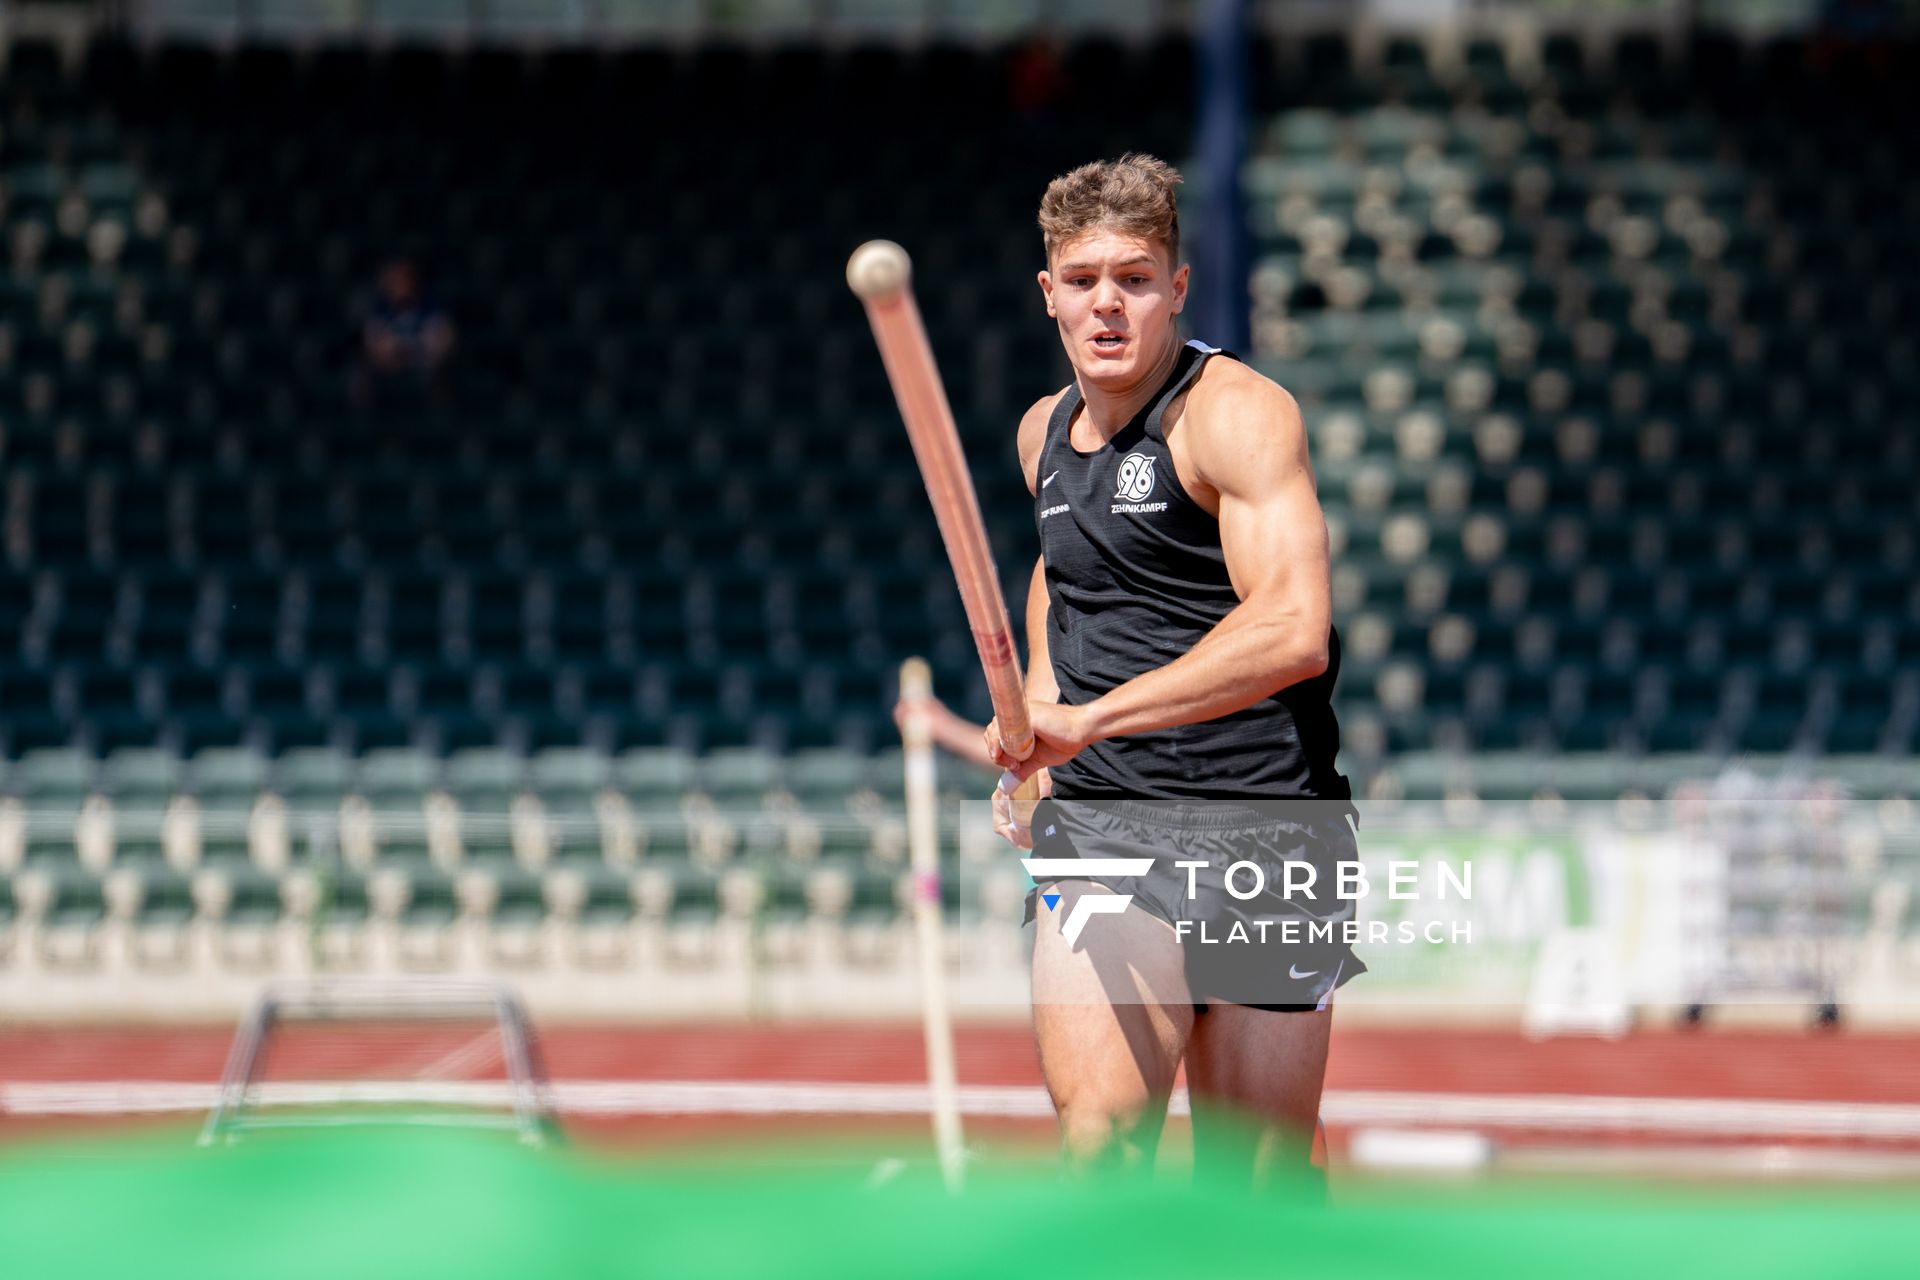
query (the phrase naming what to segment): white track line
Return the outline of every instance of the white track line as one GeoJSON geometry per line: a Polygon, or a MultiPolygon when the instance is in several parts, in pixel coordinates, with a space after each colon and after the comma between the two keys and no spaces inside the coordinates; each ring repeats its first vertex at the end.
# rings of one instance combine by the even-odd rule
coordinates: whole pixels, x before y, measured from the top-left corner
{"type": "Polygon", "coordinates": [[[1650,1175],[1698,1178],[1861,1180],[1913,1179],[1920,1176],[1920,1155],[1911,1151],[1783,1144],[1719,1143],[1711,1145],[1648,1145],[1565,1147],[1516,1146],[1500,1150],[1496,1163],[1503,1172],[1637,1177],[1650,1175]]]}
{"type": "MultiPolygon", "coordinates": [[[[1331,1090],[1323,1099],[1322,1116],[1331,1124],[1747,1137],[1829,1138],[1885,1141],[1920,1140],[1920,1105],[1818,1101],[1621,1097],[1560,1094],[1510,1095],[1331,1090]]],[[[551,1085],[552,1101],[559,1112],[585,1116],[747,1116],[812,1115],[925,1116],[931,1103],[925,1085],[784,1082],[564,1081],[551,1085]]],[[[123,1081],[115,1082],[17,1082],[0,1084],[0,1116],[118,1115],[205,1111],[212,1107],[218,1090],[211,1084],[123,1081]]],[[[252,1100],[263,1105],[410,1104],[510,1106],[512,1093],[504,1082],[425,1082],[388,1083],[323,1082],[270,1084],[257,1089],[252,1100]]],[[[973,1086],[959,1089],[963,1114],[985,1118],[1050,1118],[1053,1108],[1039,1086],[973,1086]]],[[[1172,1099],[1173,1114],[1188,1113],[1184,1090],[1172,1099]]]]}
{"type": "Polygon", "coordinates": [[[1333,1091],[1323,1098],[1322,1117],[1335,1124],[1380,1124],[1703,1135],[1847,1138],[1889,1140],[1920,1139],[1920,1105],[1792,1100],[1743,1100],[1704,1098],[1654,1098],[1556,1094],[1512,1095],[1333,1091]]]}

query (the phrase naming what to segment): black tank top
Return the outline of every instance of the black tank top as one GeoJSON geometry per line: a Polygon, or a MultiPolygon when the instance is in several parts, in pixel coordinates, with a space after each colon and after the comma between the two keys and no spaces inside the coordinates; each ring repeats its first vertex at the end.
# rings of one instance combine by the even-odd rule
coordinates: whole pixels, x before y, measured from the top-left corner
{"type": "MultiPolygon", "coordinates": [[[[1092,453],[1081,453],[1070,443],[1069,426],[1082,397],[1076,384],[1068,386],[1051,414],[1038,465],[1036,508],[1050,606],[1047,639],[1062,702],[1079,706],[1186,653],[1239,603],[1225,564],[1217,519],[1183,491],[1161,428],[1162,415],[1219,350],[1189,341],[1164,387],[1125,427],[1092,453]]],[[[1337,632],[1329,634],[1329,670],[1216,720],[1101,740],[1051,771],[1056,794],[1066,798],[1250,799],[1351,798],[1349,781],[1335,769],[1339,730],[1329,701],[1341,661],[1337,632]]]]}

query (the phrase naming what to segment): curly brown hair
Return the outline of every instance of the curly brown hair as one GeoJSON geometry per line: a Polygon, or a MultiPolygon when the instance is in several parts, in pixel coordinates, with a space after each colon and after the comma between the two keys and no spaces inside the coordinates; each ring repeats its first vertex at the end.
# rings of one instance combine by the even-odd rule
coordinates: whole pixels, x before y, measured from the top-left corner
{"type": "Polygon", "coordinates": [[[1128,153],[1116,160],[1091,162],[1051,181],[1041,200],[1038,219],[1049,264],[1061,246],[1095,229],[1109,229],[1166,244],[1172,266],[1179,263],[1180,238],[1175,188],[1183,181],[1177,169],[1164,161],[1144,153],[1128,153]]]}

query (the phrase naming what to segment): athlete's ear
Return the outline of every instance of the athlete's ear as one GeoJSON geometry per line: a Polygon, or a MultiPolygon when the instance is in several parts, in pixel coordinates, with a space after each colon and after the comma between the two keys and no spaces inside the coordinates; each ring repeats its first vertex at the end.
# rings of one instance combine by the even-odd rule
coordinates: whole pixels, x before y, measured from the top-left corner
{"type": "Polygon", "coordinates": [[[1173,298],[1172,312],[1177,315],[1182,312],[1187,292],[1190,264],[1181,264],[1174,273],[1171,282],[1173,298]]]}
{"type": "Polygon", "coordinates": [[[1052,318],[1056,315],[1052,296],[1053,284],[1048,270],[1042,269],[1037,274],[1036,278],[1044,297],[1047,314],[1052,318]]]}

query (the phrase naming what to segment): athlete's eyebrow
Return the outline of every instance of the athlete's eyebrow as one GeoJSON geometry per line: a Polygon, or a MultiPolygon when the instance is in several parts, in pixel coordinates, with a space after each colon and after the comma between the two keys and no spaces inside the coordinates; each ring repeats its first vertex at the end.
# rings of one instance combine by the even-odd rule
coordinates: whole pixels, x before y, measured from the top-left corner
{"type": "MultiPolygon", "coordinates": [[[[1154,265],[1155,259],[1150,255],[1144,254],[1112,264],[1117,267],[1133,266],[1141,264],[1154,265]]],[[[1088,262],[1076,262],[1065,264],[1060,268],[1062,272],[1085,270],[1091,270],[1096,268],[1101,264],[1088,262]]]]}

